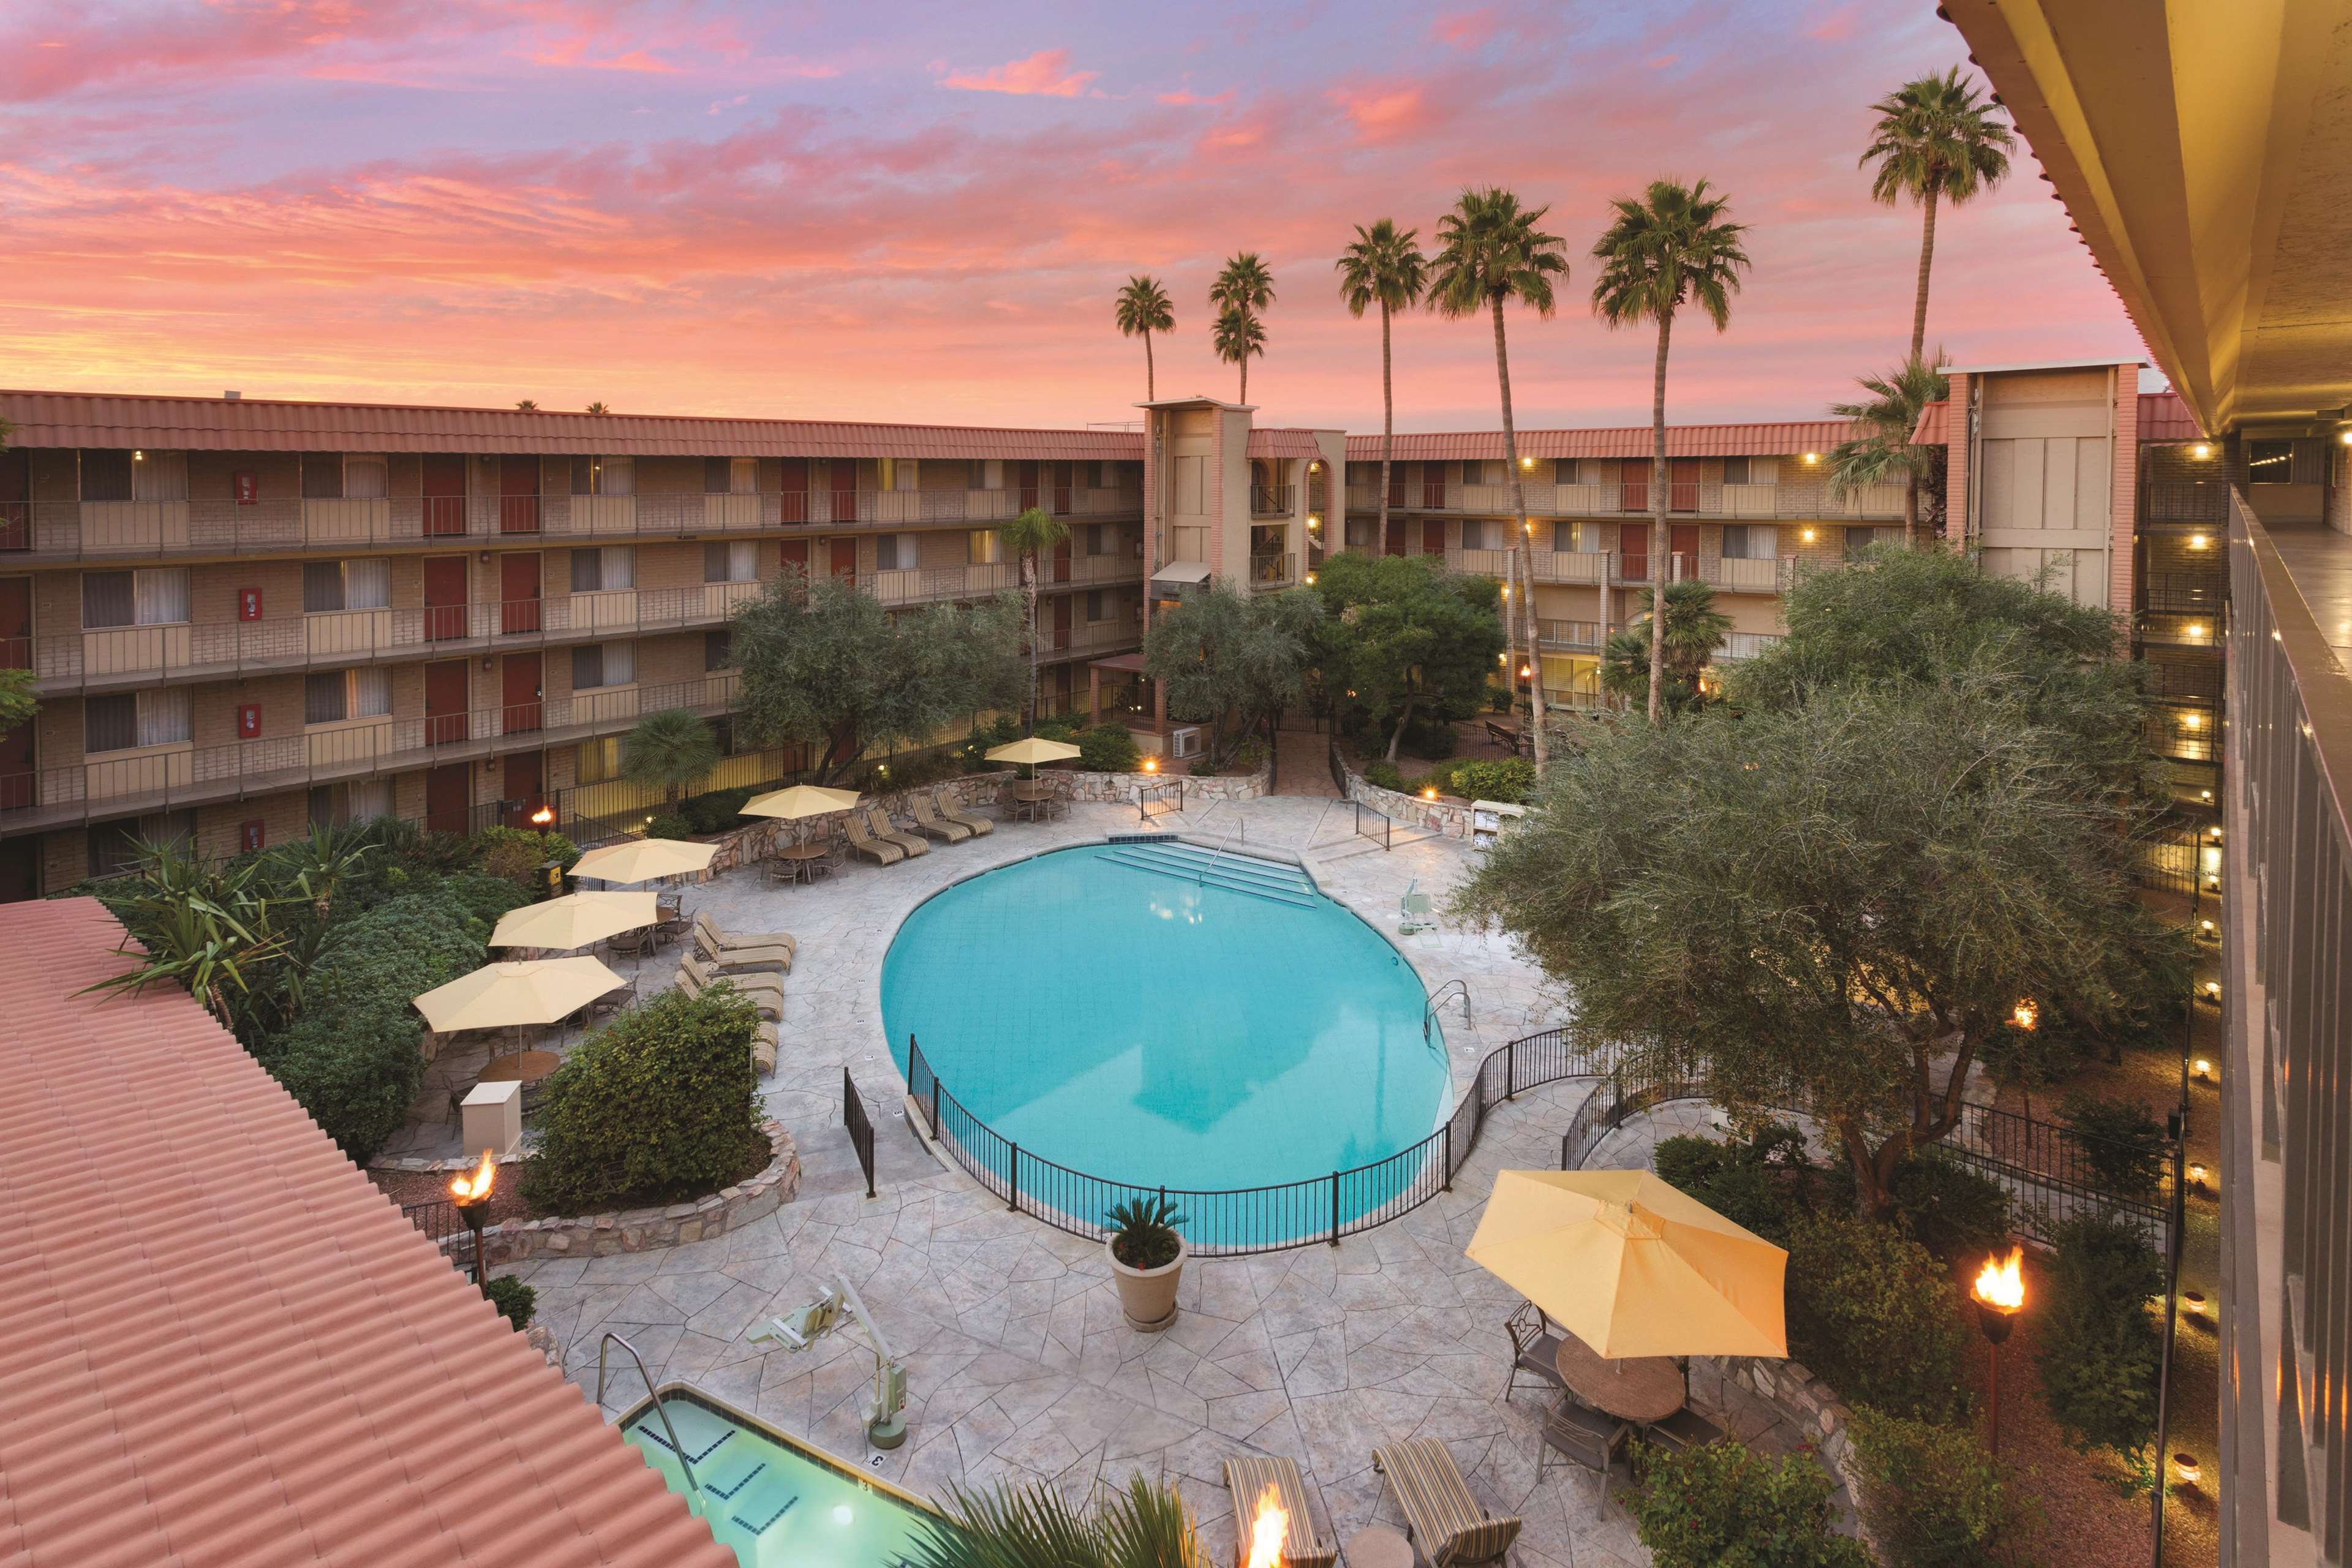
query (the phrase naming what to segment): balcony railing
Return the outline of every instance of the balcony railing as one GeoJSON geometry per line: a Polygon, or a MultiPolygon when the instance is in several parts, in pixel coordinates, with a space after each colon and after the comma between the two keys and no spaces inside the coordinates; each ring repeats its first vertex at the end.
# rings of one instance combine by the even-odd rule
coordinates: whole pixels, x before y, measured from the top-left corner
{"type": "MultiPolygon", "coordinates": [[[[1620,587],[1637,588],[1650,584],[1650,557],[1628,556],[1616,552],[1571,552],[1536,550],[1531,553],[1530,569],[1538,584],[1596,585],[1605,580],[1620,587]]],[[[1669,560],[1669,582],[1699,579],[1727,592],[1785,593],[1794,563],[1781,560],[1705,559],[1676,552],[1669,560]]],[[[1501,550],[1454,550],[1445,552],[1449,571],[1505,577],[1510,552],[1501,550]]]]}
{"type": "Polygon", "coordinates": [[[2218,615],[2222,603],[2225,583],[2222,573],[2218,569],[2205,572],[2176,573],[2151,573],[2144,579],[2142,609],[2155,613],[2218,615]]]}
{"type": "Polygon", "coordinates": [[[1123,613],[1095,622],[1075,621],[1070,626],[1058,628],[1049,624],[1041,626],[1038,651],[1042,658],[1049,658],[1066,654],[1092,654],[1139,647],[1142,639],[1142,626],[1138,613],[1123,613]]]}
{"type": "Polygon", "coordinates": [[[878,528],[944,522],[999,523],[1034,505],[1064,517],[1118,517],[1140,512],[1140,490],[1044,486],[995,489],[825,490],[719,494],[649,492],[625,496],[417,496],[364,500],[269,500],[245,506],[229,500],[135,502],[41,501],[0,503],[0,552],[53,559],[134,559],[187,553],[262,552],[310,548],[419,546],[460,541],[602,539],[749,531],[792,527],[878,528]]]}
{"type": "Polygon", "coordinates": [[[2152,523],[2195,523],[2223,524],[2229,517],[2231,487],[2222,480],[2151,480],[2139,489],[2141,521],[2152,523]]]}
{"type": "Polygon", "coordinates": [[[1549,651],[1595,652],[1601,645],[1600,626],[1598,622],[1538,617],[1538,637],[1540,648],[1549,651]]]}
{"type": "Polygon", "coordinates": [[[1259,588],[1288,586],[1297,581],[1296,556],[1293,552],[1253,554],[1250,559],[1250,581],[1253,586],[1259,588]]]}
{"type": "Polygon", "coordinates": [[[1773,634],[1733,631],[1725,635],[1725,639],[1713,655],[1713,662],[1719,663],[1736,662],[1759,656],[1780,643],[1783,634],[1773,634]]]}
{"type": "MultiPolygon", "coordinates": [[[[1670,482],[1669,510],[1674,515],[1710,520],[1901,521],[1907,494],[1902,485],[1867,486],[1843,498],[1832,497],[1826,479],[1798,479],[1774,484],[1708,485],[1670,482]]],[[[1528,481],[1522,486],[1529,515],[1546,517],[1631,517],[1649,514],[1647,483],[1584,485],[1528,481]]],[[[1514,514],[1509,484],[1471,484],[1425,478],[1391,497],[1391,509],[1454,512],[1494,517],[1514,514]]],[[[1348,502],[1351,511],[1377,510],[1377,485],[1350,484],[1348,502]]]]}
{"type": "Polygon", "coordinates": [[[560,743],[626,730],[644,713],[681,707],[702,712],[723,711],[735,701],[740,678],[729,670],[693,681],[587,691],[477,709],[379,718],[307,727],[299,733],[221,745],[172,745],[92,756],[79,763],[0,775],[0,828],[14,832],[93,818],[158,810],[375,775],[511,750],[515,739],[532,745],[560,743]]]}
{"type": "Polygon", "coordinates": [[[1290,516],[1294,509],[1294,487],[1287,485],[1252,485],[1251,489],[1251,510],[1255,516],[1290,516]]]}

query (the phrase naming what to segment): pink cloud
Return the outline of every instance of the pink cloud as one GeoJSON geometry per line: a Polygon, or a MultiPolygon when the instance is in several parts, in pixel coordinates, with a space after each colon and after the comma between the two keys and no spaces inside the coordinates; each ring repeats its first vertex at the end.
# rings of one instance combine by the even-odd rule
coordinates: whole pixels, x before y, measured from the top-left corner
{"type": "Polygon", "coordinates": [[[1069,51],[1053,47],[976,74],[966,72],[946,76],[940,85],[953,89],[1014,95],[1071,98],[1086,95],[1099,73],[1091,71],[1071,71],[1069,51]]]}
{"type": "Polygon", "coordinates": [[[1437,41],[1458,49],[1475,48],[1487,42],[1497,31],[1498,18],[1495,7],[1488,6],[1470,11],[1441,15],[1431,25],[1430,35],[1437,41]]]}
{"type": "Polygon", "coordinates": [[[1197,94],[1186,89],[1158,95],[1157,100],[1160,103],[1174,106],[1222,106],[1233,102],[1237,96],[1235,89],[1229,88],[1221,92],[1208,96],[1197,94]]]}
{"type": "Polygon", "coordinates": [[[1436,116],[1420,84],[1383,83],[1333,89],[1326,94],[1327,100],[1340,109],[1355,127],[1358,140],[1366,142],[1385,142],[1419,132],[1429,126],[1436,116]]]}

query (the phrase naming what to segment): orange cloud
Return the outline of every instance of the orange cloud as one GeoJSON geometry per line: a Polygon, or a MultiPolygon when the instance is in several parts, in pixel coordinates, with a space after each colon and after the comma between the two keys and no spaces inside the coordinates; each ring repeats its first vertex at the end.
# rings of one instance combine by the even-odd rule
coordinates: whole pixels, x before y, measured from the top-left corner
{"type": "Polygon", "coordinates": [[[1197,94],[1186,89],[1158,95],[1158,101],[1163,104],[1177,106],[1223,106],[1234,100],[1237,92],[1234,89],[1229,88],[1219,93],[1208,96],[1197,94]]]}
{"type": "Polygon", "coordinates": [[[1336,89],[1326,94],[1328,100],[1341,109],[1354,125],[1359,142],[1385,142],[1427,127],[1434,116],[1419,85],[1375,85],[1367,87],[1336,89]]]}
{"type": "Polygon", "coordinates": [[[978,74],[964,72],[945,77],[940,85],[952,89],[1024,96],[1076,97],[1086,95],[1099,73],[1071,70],[1069,51],[1060,48],[1041,50],[1027,58],[998,66],[978,74]]]}
{"type": "Polygon", "coordinates": [[[1498,20],[1495,8],[1488,6],[1471,11],[1441,15],[1431,25],[1431,37],[1437,41],[1458,49],[1475,48],[1489,40],[1496,31],[1498,20]]]}

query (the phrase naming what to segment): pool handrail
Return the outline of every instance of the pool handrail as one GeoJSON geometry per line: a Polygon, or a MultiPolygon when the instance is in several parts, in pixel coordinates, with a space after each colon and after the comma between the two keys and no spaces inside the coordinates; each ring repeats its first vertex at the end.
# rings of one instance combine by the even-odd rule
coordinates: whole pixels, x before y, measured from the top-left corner
{"type": "Polygon", "coordinates": [[[607,1352],[611,1344],[616,1342],[626,1352],[636,1367],[651,1398],[655,1413],[660,1417],[673,1452],[678,1459],[691,1493],[690,1508],[700,1500],[700,1489],[692,1469],[691,1460],[668,1416],[660,1394],[653,1384],[643,1359],[627,1339],[613,1331],[604,1331],[600,1339],[596,1401],[599,1410],[603,1409],[606,1375],[607,1352]]]}

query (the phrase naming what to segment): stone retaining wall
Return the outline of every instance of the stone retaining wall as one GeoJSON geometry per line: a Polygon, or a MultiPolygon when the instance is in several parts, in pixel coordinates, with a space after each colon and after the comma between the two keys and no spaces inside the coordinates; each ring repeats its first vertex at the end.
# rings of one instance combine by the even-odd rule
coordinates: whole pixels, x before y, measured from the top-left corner
{"type": "Polygon", "coordinates": [[[1348,774],[1348,798],[1373,807],[1399,823],[1444,836],[1466,838],[1470,830],[1471,807],[1465,803],[1442,799],[1432,801],[1423,796],[1398,792],[1372,784],[1351,768],[1348,768],[1343,758],[1341,765],[1348,774]]]}
{"type": "Polygon", "coordinates": [[[1851,1413],[1833,1389],[1793,1360],[1695,1356],[1689,1360],[1688,1383],[1691,1405],[1729,1430],[1738,1431],[1731,1409],[1742,1394],[1759,1400],[1779,1412],[1809,1442],[1839,1484],[1846,1514],[1841,1525],[1875,1553],[1875,1545],[1854,1507],[1862,1493],[1852,1440],[1847,1429],[1851,1413]]]}

